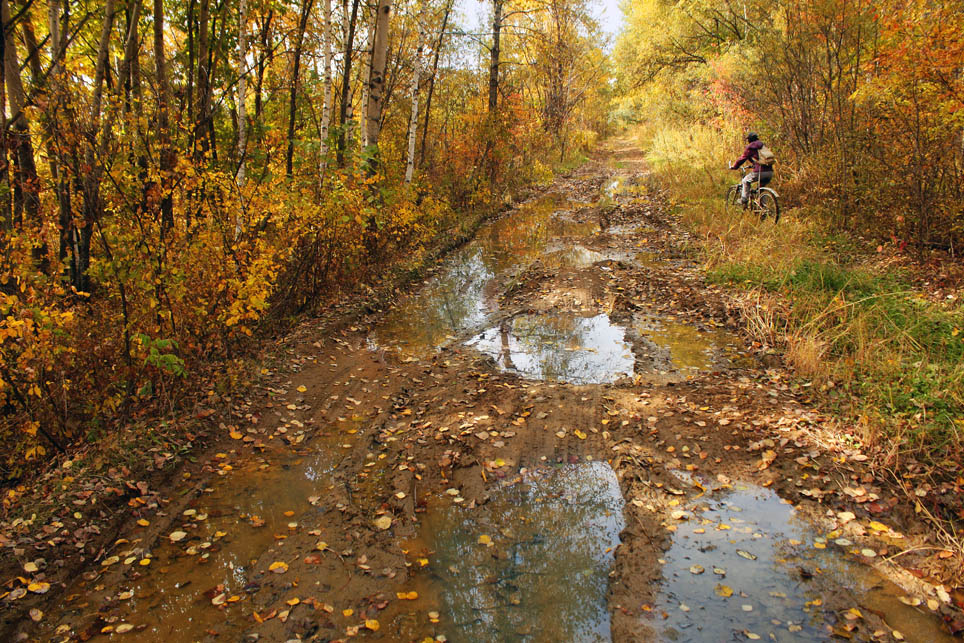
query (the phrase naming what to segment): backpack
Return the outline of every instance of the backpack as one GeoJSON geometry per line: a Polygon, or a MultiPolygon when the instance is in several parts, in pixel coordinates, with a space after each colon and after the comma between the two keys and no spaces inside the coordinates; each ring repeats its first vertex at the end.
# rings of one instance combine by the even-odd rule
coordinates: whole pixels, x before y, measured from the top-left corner
{"type": "Polygon", "coordinates": [[[760,165],[772,166],[777,161],[776,157],[770,148],[763,144],[758,153],[758,158],[757,160],[760,165]]]}

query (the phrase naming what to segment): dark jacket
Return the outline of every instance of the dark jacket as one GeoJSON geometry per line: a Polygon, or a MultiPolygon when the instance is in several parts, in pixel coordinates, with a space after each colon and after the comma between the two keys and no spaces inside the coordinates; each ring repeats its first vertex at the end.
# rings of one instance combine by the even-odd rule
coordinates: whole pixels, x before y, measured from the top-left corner
{"type": "Polygon", "coordinates": [[[758,161],[759,155],[759,151],[764,145],[763,141],[758,140],[752,142],[747,145],[742,156],[733,164],[732,169],[737,169],[745,162],[752,160],[754,171],[759,172],[773,172],[772,165],[761,165],[758,161]]]}

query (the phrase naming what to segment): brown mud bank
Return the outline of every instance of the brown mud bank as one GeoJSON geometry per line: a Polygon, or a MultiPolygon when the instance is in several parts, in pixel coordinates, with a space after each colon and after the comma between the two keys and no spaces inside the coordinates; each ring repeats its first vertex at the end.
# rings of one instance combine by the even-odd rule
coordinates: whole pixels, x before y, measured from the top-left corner
{"type": "Polygon", "coordinates": [[[389,309],[329,337],[307,322],[287,339],[276,363],[264,365],[267,383],[252,395],[216,451],[163,492],[155,506],[134,506],[131,522],[85,573],[40,595],[14,581],[4,604],[31,600],[40,617],[8,623],[11,640],[96,640],[126,636],[146,641],[257,640],[511,641],[943,640],[960,622],[950,558],[935,556],[932,538],[839,427],[812,408],[807,387],[791,379],[768,348],[747,342],[726,293],[705,284],[668,209],[650,186],[636,150],[615,147],[536,197],[481,228],[475,240],[455,251],[389,309]]]}

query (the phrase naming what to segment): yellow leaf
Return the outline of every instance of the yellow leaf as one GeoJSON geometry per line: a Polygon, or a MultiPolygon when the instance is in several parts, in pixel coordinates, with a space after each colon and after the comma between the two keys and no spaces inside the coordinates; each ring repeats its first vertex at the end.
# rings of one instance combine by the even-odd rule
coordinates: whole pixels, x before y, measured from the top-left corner
{"type": "Polygon", "coordinates": [[[269,571],[273,572],[277,574],[281,574],[285,573],[288,569],[288,564],[282,561],[277,561],[272,563],[269,567],[269,571]]]}
{"type": "Polygon", "coordinates": [[[733,595],[733,589],[726,585],[721,584],[717,584],[714,591],[717,595],[722,597],[727,598],[733,595]]]}
{"type": "Polygon", "coordinates": [[[488,547],[494,546],[490,536],[484,534],[480,535],[477,542],[488,547]]]}
{"type": "Polygon", "coordinates": [[[382,515],[377,518],[373,521],[376,528],[380,530],[386,530],[390,528],[392,523],[392,518],[387,515],[382,515]]]}
{"type": "Polygon", "coordinates": [[[303,385],[297,387],[297,391],[301,393],[303,393],[307,391],[307,388],[303,385]]]}
{"type": "Polygon", "coordinates": [[[380,625],[378,621],[374,619],[366,619],[365,624],[366,628],[372,631],[379,631],[380,625]]]}
{"type": "Polygon", "coordinates": [[[301,602],[299,598],[295,597],[286,601],[286,604],[293,607],[297,605],[301,602]]]}
{"type": "Polygon", "coordinates": [[[584,440],[587,438],[587,434],[577,429],[577,430],[573,431],[577,438],[584,440]]]}
{"type": "Polygon", "coordinates": [[[343,615],[346,617],[350,617],[354,612],[355,611],[351,608],[347,608],[342,611],[343,615]]]}
{"type": "Polygon", "coordinates": [[[230,438],[236,440],[240,440],[243,436],[240,432],[236,430],[232,430],[229,434],[230,438]]]}
{"type": "Polygon", "coordinates": [[[145,527],[149,526],[150,522],[145,519],[139,519],[136,523],[140,526],[145,527]]]}
{"type": "Polygon", "coordinates": [[[401,600],[416,600],[418,597],[418,593],[415,591],[410,591],[408,592],[400,592],[396,593],[397,598],[401,600]]]}

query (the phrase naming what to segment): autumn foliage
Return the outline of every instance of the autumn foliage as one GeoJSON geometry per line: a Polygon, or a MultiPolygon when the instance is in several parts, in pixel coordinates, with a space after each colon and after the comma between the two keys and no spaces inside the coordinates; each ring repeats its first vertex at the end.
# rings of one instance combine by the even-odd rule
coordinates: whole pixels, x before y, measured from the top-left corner
{"type": "Polygon", "coordinates": [[[261,336],[290,319],[384,280],[394,266],[417,267],[425,253],[503,203],[506,193],[550,176],[552,164],[581,152],[592,141],[603,103],[599,44],[583,30],[556,30],[552,46],[591,49],[596,59],[561,117],[555,114],[550,138],[542,89],[550,75],[537,61],[526,62],[527,40],[563,21],[588,20],[582,2],[537,3],[505,16],[495,109],[487,99],[492,65],[466,62],[465,46],[487,49],[485,39],[461,37],[452,0],[389,2],[388,38],[378,39],[373,4],[360,2],[232,0],[226,3],[110,0],[90,6],[59,0],[19,5],[2,0],[5,70],[0,87],[7,108],[0,121],[0,415],[4,478],[17,478],[51,451],[98,440],[113,423],[190,403],[191,381],[226,357],[245,354],[261,336]]]}
{"type": "Polygon", "coordinates": [[[959,3],[946,0],[786,0],[738,3],[716,0],[676,3],[646,0],[629,8],[629,26],[618,47],[623,118],[675,129],[709,126],[719,134],[720,155],[712,157],[717,169],[740,152],[743,133],[754,129],[779,153],[778,176],[787,205],[807,205],[806,212],[839,229],[891,240],[902,247],[955,249],[961,244],[964,188],[964,78],[962,74],[964,17],[959,3]]]}

